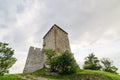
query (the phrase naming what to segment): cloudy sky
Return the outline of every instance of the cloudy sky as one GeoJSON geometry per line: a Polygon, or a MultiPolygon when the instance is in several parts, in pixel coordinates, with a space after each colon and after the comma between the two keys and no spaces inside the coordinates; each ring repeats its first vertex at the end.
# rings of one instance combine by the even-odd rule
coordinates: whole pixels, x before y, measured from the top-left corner
{"type": "Polygon", "coordinates": [[[75,58],[80,66],[82,66],[84,61],[83,59],[89,54],[93,52],[100,59],[103,57],[108,57],[112,60],[114,61],[114,65],[119,68],[119,72],[120,70],[120,19],[120,0],[51,0],[0,0],[0,41],[9,43],[9,46],[13,48],[15,51],[15,55],[14,55],[17,59],[17,61],[13,67],[11,68],[10,73],[18,73],[22,72],[24,67],[25,61],[27,57],[28,51],[30,46],[41,47],[42,47],[42,39],[46,32],[50,29],[53,24],[56,24],[62,28],[67,32],[69,33],[69,37],[72,51],[74,54],[75,58]]]}

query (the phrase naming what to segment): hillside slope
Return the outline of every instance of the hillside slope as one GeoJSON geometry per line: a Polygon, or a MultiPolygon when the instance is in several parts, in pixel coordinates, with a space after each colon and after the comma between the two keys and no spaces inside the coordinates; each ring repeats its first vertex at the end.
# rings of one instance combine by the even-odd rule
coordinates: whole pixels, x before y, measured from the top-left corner
{"type": "Polygon", "coordinates": [[[1,77],[0,80],[120,80],[120,75],[110,73],[101,71],[86,70],[79,70],[76,74],[66,75],[59,75],[53,74],[55,75],[51,74],[53,75],[47,74],[47,76],[44,69],[41,70],[39,70],[33,73],[26,74],[22,74],[8,75],[4,76],[6,77],[1,77]]]}
{"type": "Polygon", "coordinates": [[[76,74],[66,75],[61,75],[51,74],[53,75],[48,74],[46,75],[45,71],[47,70],[42,69],[40,70],[39,70],[35,72],[30,74],[31,75],[38,77],[43,77],[54,80],[120,80],[120,75],[116,74],[114,74],[102,71],[88,70],[78,70],[76,74]]]}

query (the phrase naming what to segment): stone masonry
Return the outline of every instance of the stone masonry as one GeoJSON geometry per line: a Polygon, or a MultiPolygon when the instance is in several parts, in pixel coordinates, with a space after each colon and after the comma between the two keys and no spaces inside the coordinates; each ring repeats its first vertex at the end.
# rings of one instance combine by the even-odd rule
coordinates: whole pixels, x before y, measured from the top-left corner
{"type": "Polygon", "coordinates": [[[27,59],[23,73],[26,73],[33,72],[43,67],[44,63],[45,63],[45,59],[43,58],[45,58],[43,53],[42,52],[40,48],[37,48],[31,47],[30,46],[28,55],[27,59]]]}
{"type": "MultiPolygon", "coordinates": [[[[43,38],[43,49],[53,49],[57,51],[58,52],[62,52],[66,50],[69,50],[71,52],[69,41],[68,37],[68,33],[66,32],[58,26],[57,26],[55,23],[52,27],[46,34],[43,38]]],[[[44,66],[45,62],[45,55],[43,54],[41,49],[39,48],[30,47],[28,55],[25,66],[23,73],[27,73],[36,71],[36,70],[40,69],[44,66]]]]}
{"type": "Polygon", "coordinates": [[[62,51],[69,50],[71,52],[69,41],[68,37],[68,33],[66,32],[58,26],[55,24],[54,24],[50,30],[48,32],[43,38],[43,48],[46,49],[51,49],[51,48],[59,52],[64,52],[62,51]]]}

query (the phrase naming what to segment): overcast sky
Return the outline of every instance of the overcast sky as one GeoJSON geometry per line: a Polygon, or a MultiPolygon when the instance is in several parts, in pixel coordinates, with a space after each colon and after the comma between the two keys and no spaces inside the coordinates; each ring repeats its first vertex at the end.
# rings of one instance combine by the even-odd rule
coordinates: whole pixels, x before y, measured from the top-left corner
{"type": "Polygon", "coordinates": [[[75,58],[80,66],[82,66],[84,61],[84,58],[89,54],[93,52],[100,59],[103,57],[108,57],[112,60],[114,61],[114,65],[119,68],[119,72],[120,70],[120,0],[51,0],[0,0],[0,41],[9,43],[9,46],[13,48],[15,51],[15,55],[14,55],[17,59],[17,61],[13,67],[11,68],[10,73],[19,73],[23,71],[24,65],[27,57],[28,51],[30,46],[41,47],[42,49],[42,39],[43,37],[51,27],[52,25],[56,24],[69,33],[69,38],[72,51],[74,54],[75,58]]]}

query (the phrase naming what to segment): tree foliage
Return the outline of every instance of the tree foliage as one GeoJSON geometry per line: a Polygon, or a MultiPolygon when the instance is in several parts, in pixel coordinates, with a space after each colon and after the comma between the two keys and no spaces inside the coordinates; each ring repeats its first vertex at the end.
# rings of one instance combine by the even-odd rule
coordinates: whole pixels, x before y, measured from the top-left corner
{"type": "Polygon", "coordinates": [[[111,72],[111,73],[117,73],[118,68],[115,67],[115,66],[113,66],[113,61],[108,58],[103,58],[100,60],[93,53],[89,54],[89,56],[86,57],[85,59],[84,66],[83,67],[84,69],[90,69],[90,70],[102,70],[107,72],[111,72]],[[100,64],[101,61],[101,64],[100,64]],[[101,66],[102,65],[102,66],[101,66]]]}
{"type": "Polygon", "coordinates": [[[13,66],[12,65],[16,62],[16,58],[12,57],[14,54],[14,50],[11,48],[9,48],[7,43],[4,43],[0,42],[0,76],[4,75],[4,74],[9,72],[9,68],[13,66]]]}
{"type": "Polygon", "coordinates": [[[113,65],[113,61],[108,58],[103,58],[102,57],[101,62],[103,65],[102,70],[107,72],[116,73],[118,72],[115,72],[119,69],[114,66],[113,65]]]}
{"type": "Polygon", "coordinates": [[[85,59],[84,65],[83,68],[85,69],[96,70],[100,70],[101,68],[101,66],[99,62],[100,62],[98,58],[92,53],[88,55],[85,59]]]}
{"type": "Polygon", "coordinates": [[[57,52],[55,50],[51,49],[43,49],[42,51],[47,57],[46,64],[49,68],[49,69],[51,72],[55,72],[56,70],[57,65],[56,62],[57,56],[57,52]]]}
{"type": "Polygon", "coordinates": [[[62,53],[61,54],[58,58],[57,61],[58,65],[58,69],[59,73],[64,74],[68,74],[75,73],[79,67],[78,66],[72,54],[73,53],[68,52],[70,51],[66,51],[62,53]]]}
{"type": "Polygon", "coordinates": [[[62,52],[64,53],[58,53],[61,55],[57,55],[59,54],[54,50],[50,49],[46,49],[42,51],[44,52],[42,53],[45,53],[47,57],[46,63],[49,67],[49,70],[52,72],[57,72],[61,74],[66,74],[75,73],[78,67],[78,65],[77,65],[75,60],[72,54],[73,53],[71,53],[68,51],[62,52]]]}

